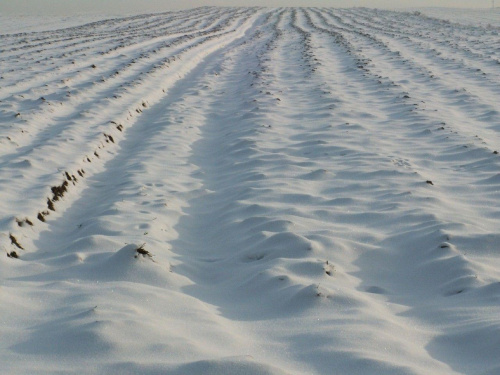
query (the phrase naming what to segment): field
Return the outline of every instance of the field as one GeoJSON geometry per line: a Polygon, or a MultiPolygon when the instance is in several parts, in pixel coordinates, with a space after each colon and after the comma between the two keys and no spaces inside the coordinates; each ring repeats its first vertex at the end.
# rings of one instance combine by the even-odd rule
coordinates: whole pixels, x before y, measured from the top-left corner
{"type": "Polygon", "coordinates": [[[394,12],[370,9],[286,8],[205,8],[111,19],[51,21],[48,31],[35,19],[24,20],[26,32],[15,31],[16,18],[0,26],[0,227],[0,373],[11,374],[470,374],[500,374],[500,28],[497,11],[474,11],[469,15],[450,10],[451,21],[443,19],[443,11],[394,12]]]}

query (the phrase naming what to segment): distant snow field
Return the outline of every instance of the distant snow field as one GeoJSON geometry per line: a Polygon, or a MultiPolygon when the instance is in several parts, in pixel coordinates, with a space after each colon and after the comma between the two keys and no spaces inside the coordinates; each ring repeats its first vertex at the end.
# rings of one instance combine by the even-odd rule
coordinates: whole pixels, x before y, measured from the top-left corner
{"type": "Polygon", "coordinates": [[[206,8],[112,19],[78,18],[43,23],[33,18],[0,23],[0,213],[0,374],[422,374],[500,375],[500,44],[498,12],[438,13],[396,12],[366,9],[206,8]]]}
{"type": "Polygon", "coordinates": [[[452,22],[473,26],[483,26],[500,28],[500,7],[496,7],[493,9],[460,9],[438,8],[419,8],[414,10],[428,16],[452,22]]]}
{"type": "Polygon", "coordinates": [[[105,15],[92,15],[58,16],[51,16],[47,15],[41,16],[23,15],[14,16],[10,15],[0,14],[0,34],[11,34],[26,33],[55,30],[65,28],[74,27],[89,23],[118,17],[119,16],[105,15]]]}

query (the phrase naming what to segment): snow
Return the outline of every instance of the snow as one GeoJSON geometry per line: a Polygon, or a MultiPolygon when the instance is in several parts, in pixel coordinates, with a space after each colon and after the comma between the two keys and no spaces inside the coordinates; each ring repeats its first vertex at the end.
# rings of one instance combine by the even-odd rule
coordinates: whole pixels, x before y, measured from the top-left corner
{"type": "Polygon", "coordinates": [[[485,9],[486,8],[479,9],[461,8],[463,9],[443,8],[436,7],[430,8],[416,8],[412,10],[415,12],[419,12],[424,15],[430,17],[443,20],[443,21],[457,23],[472,26],[480,26],[490,28],[500,28],[500,7],[496,6],[495,8],[485,9]]]}
{"type": "Polygon", "coordinates": [[[10,34],[27,33],[49,31],[80,26],[83,24],[91,23],[113,18],[117,18],[120,16],[108,14],[92,14],[94,15],[83,14],[67,16],[55,16],[45,15],[41,16],[27,15],[20,15],[0,14],[0,34],[10,34]]]}
{"type": "Polygon", "coordinates": [[[457,16],[458,10],[449,10],[449,23],[436,14],[354,9],[302,8],[205,8],[110,19],[94,17],[55,20],[43,26],[39,20],[23,18],[23,33],[10,23],[0,23],[0,211],[0,334],[0,361],[5,374],[32,374],[498,374],[500,370],[500,263],[499,252],[500,144],[500,40],[494,17],[486,11],[457,16]],[[489,17],[491,26],[477,21],[489,17]]]}

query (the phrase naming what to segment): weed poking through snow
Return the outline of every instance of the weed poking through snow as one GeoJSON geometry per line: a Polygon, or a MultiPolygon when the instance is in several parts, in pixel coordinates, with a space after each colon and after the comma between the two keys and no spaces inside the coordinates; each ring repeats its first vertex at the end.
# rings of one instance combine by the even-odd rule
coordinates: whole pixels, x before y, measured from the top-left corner
{"type": "Polygon", "coordinates": [[[17,218],[15,219],[18,225],[18,226],[22,227],[25,225],[23,224],[28,224],[29,226],[33,226],[33,222],[27,218],[26,218],[23,220],[17,218]]]}
{"type": "Polygon", "coordinates": [[[9,253],[7,253],[7,257],[11,258],[15,258],[18,259],[19,257],[19,256],[16,251],[12,251],[9,253]]]}
{"type": "Polygon", "coordinates": [[[145,250],[145,243],[136,249],[136,253],[134,257],[137,259],[140,256],[151,258],[152,261],[153,256],[149,251],[145,250]]]}
{"type": "Polygon", "coordinates": [[[54,204],[50,198],[48,198],[47,201],[47,205],[50,210],[55,211],[55,207],[54,204]]]}
{"type": "Polygon", "coordinates": [[[12,244],[13,244],[20,249],[21,249],[25,250],[24,249],[19,243],[15,237],[11,234],[9,234],[9,238],[10,238],[12,244]]]}

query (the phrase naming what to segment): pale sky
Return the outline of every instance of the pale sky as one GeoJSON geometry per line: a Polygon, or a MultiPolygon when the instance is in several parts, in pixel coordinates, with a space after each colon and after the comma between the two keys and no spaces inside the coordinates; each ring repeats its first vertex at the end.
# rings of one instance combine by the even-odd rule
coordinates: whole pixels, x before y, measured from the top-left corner
{"type": "MultiPolygon", "coordinates": [[[[40,14],[67,15],[87,13],[98,14],[128,14],[164,11],[197,7],[206,5],[225,6],[267,6],[271,7],[296,6],[341,7],[354,7],[359,6],[389,9],[411,7],[450,7],[483,8],[491,7],[493,0],[358,0],[226,0],[213,0],[207,1],[193,0],[74,0],[0,0],[0,14],[24,14],[35,15],[40,14]]],[[[496,0],[498,6],[500,4],[500,0],[496,0]]]]}

